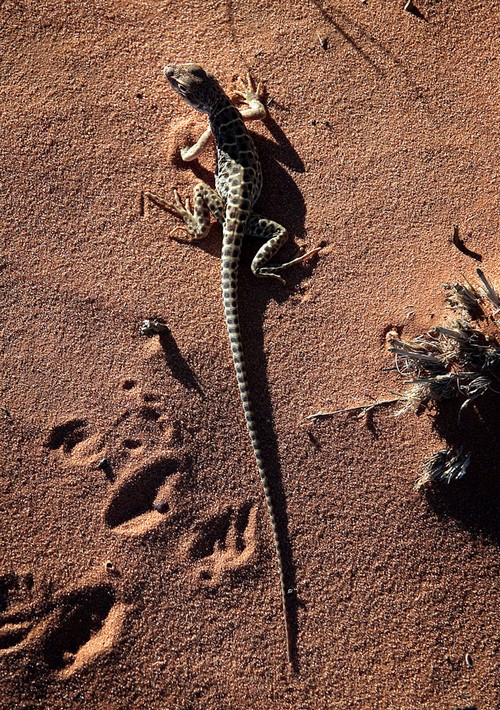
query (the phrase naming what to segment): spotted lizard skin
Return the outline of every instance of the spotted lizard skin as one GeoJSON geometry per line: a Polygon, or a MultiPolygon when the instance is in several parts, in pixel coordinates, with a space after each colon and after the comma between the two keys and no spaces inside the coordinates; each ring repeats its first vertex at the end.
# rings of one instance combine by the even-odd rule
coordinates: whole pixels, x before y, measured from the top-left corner
{"type": "MultiPolygon", "coordinates": [[[[242,242],[246,235],[266,240],[252,261],[251,269],[256,277],[271,277],[282,281],[280,271],[311,256],[317,249],[279,266],[270,266],[266,263],[281,247],[287,239],[285,227],[254,213],[252,209],[260,193],[262,185],[262,171],[255,145],[245,126],[242,114],[248,119],[265,117],[265,110],[249,76],[247,85],[241,81],[244,90],[239,94],[248,104],[249,108],[240,112],[231,102],[214,77],[195,64],[165,66],[164,73],[171,86],[195,109],[208,115],[211,133],[216,146],[215,191],[202,181],[195,186],[192,210],[188,199],[183,205],[176,190],[172,202],[146,191],[145,196],[182,219],[185,227],[176,227],[188,233],[184,241],[193,241],[204,238],[210,228],[210,213],[223,225],[223,240],[221,266],[222,276],[222,289],[225,317],[242,405],[265,496],[273,533],[279,572],[285,623],[288,661],[292,660],[292,647],[288,600],[290,594],[284,572],[284,551],[276,520],[275,509],[269,478],[256,427],[248,383],[241,339],[237,294],[238,272],[242,242]]],[[[197,156],[210,137],[208,130],[199,141],[200,146],[184,153],[183,158],[190,160],[197,156]]]]}

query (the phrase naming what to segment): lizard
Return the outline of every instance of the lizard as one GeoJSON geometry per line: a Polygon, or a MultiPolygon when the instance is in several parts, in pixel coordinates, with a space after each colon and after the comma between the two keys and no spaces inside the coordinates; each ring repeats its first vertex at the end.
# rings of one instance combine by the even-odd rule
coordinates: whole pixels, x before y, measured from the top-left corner
{"type": "Polygon", "coordinates": [[[185,226],[178,226],[168,235],[179,241],[196,242],[208,234],[211,214],[224,226],[221,264],[222,290],[225,318],[243,410],[266,501],[273,534],[280,581],[288,661],[293,663],[293,645],[288,600],[294,590],[288,588],[284,570],[284,551],[279,532],[270,480],[256,426],[253,406],[251,401],[242,346],[237,296],[238,270],[243,238],[248,236],[266,240],[252,260],[251,269],[256,277],[270,277],[284,283],[280,272],[316,254],[320,249],[315,248],[283,264],[271,265],[267,263],[283,245],[288,237],[286,229],[281,225],[254,212],[253,207],[260,193],[262,185],[262,171],[256,147],[245,126],[244,120],[263,119],[266,115],[266,109],[260,97],[260,84],[256,87],[249,73],[246,84],[240,77],[242,90],[237,92],[247,105],[240,110],[234,106],[214,76],[195,63],[166,65],[164,75],[174,90],[196,110],[208,115],[209,127],[193,147],[181,150],[181,157],[188,161],[196,158],[213,136],[216,147],[215,190],[201,181],[194,188],[193,209],[188,198],[184,204],[175,188],[173,200],[168,200],[146,190],[142,195],[181,219],[185,226]],[[178,229],[187,233],[183,238],[173,236],[178,229]]]}

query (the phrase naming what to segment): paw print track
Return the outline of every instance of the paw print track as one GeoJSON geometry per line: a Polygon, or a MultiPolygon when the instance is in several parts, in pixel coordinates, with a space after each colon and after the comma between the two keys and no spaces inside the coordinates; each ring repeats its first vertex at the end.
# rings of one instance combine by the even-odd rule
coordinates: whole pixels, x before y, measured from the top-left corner
{"type": "Polygon", "coordinates": [[[0,576],[0,656],[19,649],[33,636],[32,632],[35,626],[32,620],[32,615],[29,610],[33,607],[35,600],[33,574],[22,574],[8,573],[0,576]]]}
{"type": "Polygon", "coordinates": [[[180,461],[176,458],[168,455],[164,455],[155,458],[137,467],[133,467],[130,472],[122,475],[120,481],[109,502],[105,515],[105,523],[117,533],[125,535],[135,536],[140,535],[155,527],[167,517],[172,508],[171,500],[174,486],[177,482],[178,476],[174,476],[180,468],[180,461]]]}
{"type": "Polygon", "coordinates": [[[126,394],[125,406],[106,430],[95,431],[85,418],[73,418],[56,425],[50,430],[45,442],[45,447],[54,453],[61,465],[72,467],[76,466],[88,469],[96,469],[101,461],[106,460],[110,462],[109,470],[124,466],[131,457],[142,458],[151,456],[155,451],[162,450],[171,445],[174,434],[174,428],[165,414],[161,394],[141,390],[133,379],[127,379],[122,382],[122,388],[126,394]]]}
{"type": "Polygon", "coordinates": [[[85,419],[73,418],[54,426],[46,439],[45,446],[52,451],[61,465],[72,468],[77,467],[93,476],[98,469],[114,485],[104,511],[105,523],[114,533],[127,536],[138,536],[149,531],[171,517],[176,485],[181,474],[175,475],[180,467],[177,451],[172,454],[170,447],[175,444],[175,428],[166,416],[162,395],[154,391],[142,390],[134,379],[128,378],[122,381],[122,389],[125,394],[125,407],[106,430],[94,431],[85,419]]]}
{"type": "Polygon", "coordinates": [[[190,558],[197,564],[197,577],[212,586],[216,586],[226,574],[241,571],[253,564],[257,546],[256,529],[257,507],[250,502],[235,510],[230,508],[222,514],[214,516],[200,525],[191,542],[188,553],[190,558]]]}
{"type": "Polygon", "coordinates": [[[52,617],[49,629],[44,635],[42,643],[42,656],[48,668],[56,672],[62,677],[69,676],[102,654],[112,650],[121,631],[125,618],[127,607],[124,603],[116,603],[114,589],[110,585],[98,584],[74,591],[61,602],[60,607],[52,617]]]}
{"type": "Polygon", "coordinates": [[[75,446],[86,438],[85,429],[88,423],[87,420],[75,418],[53,427],[46,442],[46,447],[52,450],[62,449],[66,454],[71,453],[75,446]]]}
{"type": "Polygon", "coordinates": [[[33,628],[33,624],[29,622],[21,622],[17,623],[5,624],[0,627],[0,656],[4,650],[5,651],[20,646],[27,638],[33,628]]]}
{"type": "MultiPolygon", "coordinates": [[[[40,662],[45,669],[62,677],[67,677],[102,654],[112,650],[120,636],[128,608],[127,604],[117,601],[115,591],[109,582],[97,582],[54,596],[48,588],[35,598],[30,594],[17,599],[10,599],[0,617],[0,657],[16,655],[27,656],[31,662],[40,662]]],[[[6,577],[9,588],[16,588],[19,579],[25,579],[14,575],[4,575],[0,581],[5,582],[6,577]]]]}
{"type": "Polygon", "coordinates": [[[19,601],[23,601],[26,597],[31,598],[34,582],[32,573],[21,575],[15,574],[11,572],[0,576],[0,613],[4,612],[19,601]]]}

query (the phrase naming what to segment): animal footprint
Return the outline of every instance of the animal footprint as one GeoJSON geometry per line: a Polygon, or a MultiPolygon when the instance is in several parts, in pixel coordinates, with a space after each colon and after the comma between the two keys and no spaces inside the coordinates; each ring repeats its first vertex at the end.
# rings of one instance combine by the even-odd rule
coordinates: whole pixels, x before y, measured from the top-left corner
{"type": "Polygon", "coordinates": [[[5,655],[6,652],[12,649],[18,648],[27,640],[29,635],[33,628],[33,624],[29,622],[18,622],[16,623],[6,623],[0,626],[0,655],[5,655]]]}
{"type": "Polygon", "coordinates": [[[108,477],[114,479],[113,468],[125,465],[130,458],[143,456],[171,444],[174,435],[173,428],[164,413],[161,403],[161,395],[150,392],[143,392],[133,379],[125,379],[122,383],[122,388],[126,394],[126,407],[117,417],[107,431],[93,432],[87,420],[80,418],[74,418],[53,426],[45,442],[45,447],[57,454],[62,465],[79,466],[90,469],[98,467],[103,469],[108,477]]]}
{"type": "Polygon", "coordinates": [[[58,608],[50,618],[49,628],[45,631],[42,642],[42,656],[48,668],[57,672],[62,677],[68,677],[100,655],[113,649],[120,634],[126,617],[127,605],[115,600],[115,593],[112,587],[106,584],[96,584],[73,591],[60,601],[58,608]]]}
{"type": "Polygon", "coordinates": [[[257,546],[256,529],[257,507],[249,502],[235,511],[231,508],[219,515],[213,517],[200,525],[188,548],[189,557],[197,563],[197,574],[200,579],[206,582],[211,586],[216,586],[221,580],[225,574],[244,569],[253,563],[257,546]]]}
{"type": "Polygon", "coordinates": [[[33,620],[35,614],[36,602],[41,600],[40,590],[35,590],[33,577],[31,573],[18,575],[14,573],[8,573],[0,576],[0,656],[21,649],[31,638],[36,625],[33,620]]]}
{"type": "Polygon", "coordinates": [[[47,669],[58,672],[63,677],[70,675],[99,655],[112,649],[122,629],[128,605],[116,601],[114,588],[108,583],[95,583],[58,596],[53,596],[48,592],[31,603],[26,597],[24,606],[9,604],[0,618],[0,656],[22,653],[42,659],[47,669]]]}
{"type": "Polygon", "coordinates": [[[31,599],[33,590],[34,582],[32,574],[26,574],[20,575],[13,573],[8,573],[0,576],[0,613],[4,612],[11,607],[16,606],[19,602],[23,603],[27,600],[31,599]]]}
{"type": "Polygon", "coordinates": [[[170,454],[158,456],[139,466],[133,466],[131,470],[120,477],[120,481],[112,495],[105,514],[105,523],[116,532],[123,535],[134,536],[140,535],[155,527],[167,517],[172,511],[172,500],[175,487],[179,479],[180,461],[170,454]]]}
{"type": "Polygon", "coordinates": [[[104,445],[104,437],[97,434],[89,435],[89,424],[86,419],[78,418],[73,418],[54,426],[51,430],[45,442],[45,447],[53,452],[57,455],[60,462],[65,465],[69,464],[74,465],[94,466],[99,459],[99,452],[104,445]]]}
{"type": "Polygon", "coordinates": [[[75,418],[53,427],[46,442],[46,447],[52,450],[62,449],[65,454],[71,453],[75,446],[86,438],[85,430],[89,422],[83,419],[75,418]]]}
{"type": "Polygon", "coordinates": [[[35,584],[32,573],[22,574],[17,574],[13,572],[9,572],[0,576],[0,655],[4,655],[18,651],[31,643],[37,636],[42,626],[39,619],[39,611],[45,607],[47,600],[51,593],[51,584],[35,584]]]}

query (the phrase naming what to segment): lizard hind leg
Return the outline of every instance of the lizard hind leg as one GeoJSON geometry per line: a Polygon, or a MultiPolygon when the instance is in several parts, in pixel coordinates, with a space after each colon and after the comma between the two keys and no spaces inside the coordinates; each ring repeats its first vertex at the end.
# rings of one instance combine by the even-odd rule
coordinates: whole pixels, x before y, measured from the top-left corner
{"type": "Polygon", "coordinates": [[[195,186],[192,200],[193,208],[188,197],[183,203],[176,188],[173,192],[173,197],[171,201],[148,191],[143,192],[144,197],[182,220],[184,224],[177,226],[169,232],[169,237],[179,241],[191,242],[200,240],[206,237],[210,228],[210,213],[219,221],[224,221],[224,204],[218,193],[205,183],[200,182],[195,186]],[[185,234],[187,238],[180,238],[174,235],[179,231],[185,234]]]}
{"type": "Polygon", "coordinates": [[[246,228],[246,235],[255,237],[266,240],[265,244],[259,249],[252,262],[251,269],[255,276],[260,277],[270,277],[284,283],[284,279],[281,277],[280,272],[310,258],[321,250],[319,248],[315,248],[304,253],[300,253],[296,258],[284,263],[273,265],[267,265],[267,263],[281,248],[288,239],[288,235],[286,229],[281,225],[273,221],[254,214],[248,220],[246,228]]]}

